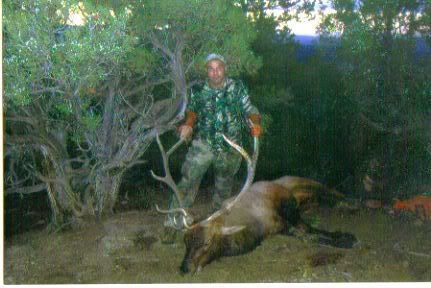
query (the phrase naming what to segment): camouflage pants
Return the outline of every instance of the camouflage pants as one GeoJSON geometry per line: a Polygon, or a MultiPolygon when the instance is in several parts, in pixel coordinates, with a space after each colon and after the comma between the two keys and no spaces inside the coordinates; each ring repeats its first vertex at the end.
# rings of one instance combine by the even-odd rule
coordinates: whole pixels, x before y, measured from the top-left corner
{"type": "MultiPolygon", "coordinates": [[[[201,181],[211,164],[213,165],[215,177],[215,191],[213,197],[213,201],[216,208],[220,208],[223,201],[231,196],[235,175],[238,171],[242,159],[239,153],[233,150],[226,152],[214,153],[204,141],[198,139],[193,141],[186,156],[185,162],[182,167],[182,178],[177,188],[183,193],[184,199],[184,204],[185,208],[190,207],[193,203],[196,197],[201,181]]],[[[169,205],[169,209],[175,208],[179,206],[176,197],[172,194],[169,205]]],[[[174,226],[172,216],[168,216],[165,222],[165,226],[174,226]]]]}

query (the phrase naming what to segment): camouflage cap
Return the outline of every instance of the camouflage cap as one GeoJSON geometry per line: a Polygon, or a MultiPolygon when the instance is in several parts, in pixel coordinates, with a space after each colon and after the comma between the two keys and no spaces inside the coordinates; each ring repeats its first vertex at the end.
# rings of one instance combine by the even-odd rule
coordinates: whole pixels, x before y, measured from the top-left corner
{"type": "Polygon", "coordinates": [[[205,62],[207,63],[212,60],[218,60],[226,64],[225,58],[222,55],[214,53],[210,53],[212,54],[209,54],[206,58],[205,62]]]}

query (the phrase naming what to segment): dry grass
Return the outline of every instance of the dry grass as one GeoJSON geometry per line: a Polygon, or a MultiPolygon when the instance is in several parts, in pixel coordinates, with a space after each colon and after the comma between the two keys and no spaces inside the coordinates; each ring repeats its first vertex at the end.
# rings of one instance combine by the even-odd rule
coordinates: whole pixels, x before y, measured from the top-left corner
{"type": "Polygon", "coordinates": [[[431,225],[394,217],[381,210],[360,209],[352,212],[332,209],[319,211],[320,222],[319,227],[331,230],[342,230],[354,233],[360,241],[359,245],[352,249],[339,249],[319,246],[308,238],[300,238],[278,235],[266,240],[252,252],[244,255],[222,258],[205,267],[201,273],[196,275],[181,275],[178,268],[184,252],[184,246],[180,241],[175,245],[164,245],[160,243],[159,236],[162,230],[163,217],[152,211],[131,211],[119,213],[112,218],[100,223],[94,223],[78,230],[52,234],[48,234],[44,231],[33,231],[22,234],[10,239],[5,243],[4,260],[4,284],[59,284],[98,283],[139,283],[230,282],[336,282],[389,281],[431,281],[431,225]]]}

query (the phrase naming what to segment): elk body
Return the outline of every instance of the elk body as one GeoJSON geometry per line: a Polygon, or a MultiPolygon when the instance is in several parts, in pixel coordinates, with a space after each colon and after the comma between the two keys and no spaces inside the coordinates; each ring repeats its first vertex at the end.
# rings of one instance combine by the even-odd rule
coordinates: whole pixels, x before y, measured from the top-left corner
{"type": "MultiPolygon", "coordinates": [[[[347,248],[352,247],[356,239],[352,234],[339,232],[330,232],[313,228],[302,221],[300,215],[310,204],[331,201],[343,196],[337,192],[330,190],[318,182],[305,178],[290,176],[285,176],[273,181],[260,181],[252,184],[258,151],[258,143],[255,138],[255,152],[252,159],[241,147],[225,139],[246,158],[249,171],[246,182],[239,194],[233,199],[226,201],[222,208],[203,221],[192,224],[191,220],[184,209],[177,209],[173,211],[163,211],[157,208],[161,212],[182,213],[182,222],[185,228],[184,241],[186,248],[186,252],[180,268],[183,273],[200,271],[206,265],[217,258],[242,254],[251,251],[266,238],[275,234],[288,232],[292,226],[303,228],[307,232],[319,234],[323,242],[330,245],[347,248]]],[[[172,187],[172,181],[153,175],[158,179],[165,182],[172,187]]],[[[159,145],[163,155],[164,151],[158,139],[159,145]]],[[[164,164],[168,161],[164,155],[164,164]]]]}
{"type": "Polygon", "coordinates": [[[230,256],[242,254],[252,250],[270,235],[288,232],[291,226],[305,228],[306,232],[317,233],[324,237],[326,244],[348,248],[352,246],[356,238],[351,234],[339,232],[331,232],[315,229],[303,223],[299,214],[312,203],[321,202],[318,200],[329,199],[338,196],[319,183],[309,179],[289,176],[285,176],[274,181],[262,181],[254,183],[232,207],[230,211],[226,211],[209,220],[205,220],[194,225],[185,232],[184,240],[186,247],[186,253],[181,266],[181,272],[188,273],[192,267],[196,272],[213,260],[223,256],[230,256]]]}

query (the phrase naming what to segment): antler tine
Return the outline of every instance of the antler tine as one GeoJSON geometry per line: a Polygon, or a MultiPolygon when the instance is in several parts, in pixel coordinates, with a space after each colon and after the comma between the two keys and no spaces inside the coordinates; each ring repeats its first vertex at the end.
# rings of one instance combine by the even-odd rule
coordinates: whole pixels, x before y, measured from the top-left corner
{"type": "Polygon", "coordinates": [[[187,211],[186,213],[185,209],[181,208],[176,208],[167,210],[163,209],[160,209],[158,205],[156,204],[155,203],[155,207],[158,212],[164,214],[176,213],[180,213],[184,215],[185,216],[187,215],[187,211]]]}
{"type": "Polygon", "coordinates": [[[180,139],[172,148],[171,146],[171,148],[167,153],[167,157],[168,157],[179,147],[185,142],[185,138],[180,139]]]}
{"type": "Polygon", "coordinates": [[[207,222],[223,213],[226,209],[228,212],[231,208],[250,187],[254,179],[256,166],[257,161],[259,153],[259,141],[258,137],[253,137],[254,141],[254,150],[253,155],[254,156],[250,157],[246,150],[228,138],[223,134],[224,140],[241,154],[245,159],[247,163],[247,177],[245,182],[241,190],[235,198],[234,200],[229,203],[223,208],[217,211],[203,221],[207,222]]]}
{"type": "Polygon", "coordinates": [[[247,163],[247,177],[245,182],[242,188],[234,200],[230,202],[227,206],[227,209],[230,209],[234,204],[242,195],[243,193],[249,189],[254,179],[257,160],[259,152],[259,142],[258,137],[253,137],[254,141],[254,152],[252,157],[251,158],[245,150],[245,149],[226,137],[224,134],[223,137],[227,143],[228,143],[242,155],[245,159],[247,163]]]}
{"type": "Polygon", "coordinates": [[[222,135],[222,136],[226,142],[238,151],[246,160],[248,165],[252,163],[249,161],[252,161],[249,155],[245,149],[240,146],[239,145],[228,138],[223,134],[222,135]]]}
{"type": "MultiPolygon", "coordinates": [[[[151,169],[151,173],[154,178],[168,185],[174,192],[178,201],[180,208],[178,208],[167,210],[161,210],[156,204],[156,210],[161,213],[167,214],[174,213],[180,213],[183,215],[182,220],[182,224],[184,228],[189,229],[192,227],[187,223],[193,223],[193,218],[181,207],[184,207],[183,203],[183,199],[179,190],[171,175],[169,167],[169,156],[186,140],[181,139],[166,153],[164,148],[162,144],[158,132],[156,135],[156,140],[158,144],[160,151],[162,155],[163,165],[165,172],[165,177],[157,176],[151,169]]],[[[174,216],[174,222],[177,223],[176,216],[174,216]]]]}
{"type": "MultiPolygon", "coordinates": [[[[187,222],[187,218],[189,218],[189,216],[185,209],[181,208],[176,208],[167,210],[161,209],[159,208],[157,204],[155,204],[156,209],[159,213],[166,214],[177,213],[181,213],[183,216],[183,226],[188,229],[192,229],[191,228],[187,222]]],[[[174,221],[176,221],[175,219],[174,221]]]]}
{"type": "Polygon", "coordinates": [[[163,177],[156,175],[151,169],[151,173],[154,178],[166,184],[173,190],[180,205],[180,207],[183,207],[183,200],[182,198],[179,190],[171,175],[169,167],[169,158],[170,154],[178,148],[184,141],[183,139],[179,140],[169,151],[170,152],[166,153],[160,139],[159,134],[156,134],[156,140],[157,142],[162,155],[163,165],[165,172],[165,176],[163,177]]]}

